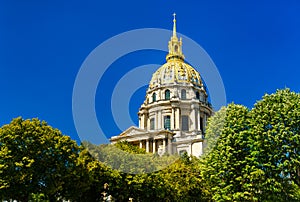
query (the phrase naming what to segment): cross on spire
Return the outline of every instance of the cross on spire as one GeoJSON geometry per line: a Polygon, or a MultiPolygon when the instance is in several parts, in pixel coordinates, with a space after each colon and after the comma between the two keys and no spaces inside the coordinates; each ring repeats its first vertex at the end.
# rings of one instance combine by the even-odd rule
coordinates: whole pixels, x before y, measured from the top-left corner
{"type": "Polygon", "coordinates": [[[173,21],[173,37],[176,37],[177,39],[176,32],[176,13],[173,13],[174,18],[173,21]]]}

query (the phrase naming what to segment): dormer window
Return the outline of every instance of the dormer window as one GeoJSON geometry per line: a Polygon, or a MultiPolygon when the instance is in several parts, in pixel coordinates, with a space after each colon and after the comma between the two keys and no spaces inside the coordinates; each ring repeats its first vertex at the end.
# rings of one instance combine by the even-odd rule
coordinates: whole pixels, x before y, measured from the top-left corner
{"type": "Polygon", "coordinates": [[[154,130],[155,128],[155,120],[156,119],[152,118],[150,120],[150,130],[154,130]]]}
{"type": "Polygon", "coordinates": [[[167,89],[165,92],[165,100],[170,100],[170,90],[167,89]]]}
{"type": "Polygon", "coordinates": [[[164,129],[166,130],[170,130],[171,128],[170,120],[170,116],[168,115],[166,116],[164,116],[164,129]]]}
{"type": "Polygon", "coordinates": [[[187,90],[183,89],[181,91],[181,98],[182,100],[186,100],[186,91],[187,90]]]}
{"type": "Polygon", "coordinates": [[[156,93],[153,93],[152,96],[152,102],[155,102],[156,100],[156,93]]]}
{"type": "Polygon", "coordinates": [[[200,95],[199,92],[196,92],[196,99],[200,100],[198,99],[200,99],[200,95]]]}

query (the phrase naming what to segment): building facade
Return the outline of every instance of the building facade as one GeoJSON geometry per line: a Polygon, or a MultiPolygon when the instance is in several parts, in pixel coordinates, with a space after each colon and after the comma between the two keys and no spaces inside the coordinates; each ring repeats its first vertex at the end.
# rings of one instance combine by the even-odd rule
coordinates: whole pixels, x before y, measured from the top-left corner
{"type": "Polygon", "coordinates": [[[110,140],[112,144],[118,141],[127,141],[146,150],[148,152],[157,153],[160,155],[167,153],[171,154],[187,152],[189,155],[198,156],[202,155],[203,151],[203,145],[206,122],[208,118],[212,115],[213,111],[208,101],[208,96],[200,75],[195,69],[184,61],[185,57],[182,51],[182,39],[177,37],[176,28],[176,19],[174,13],[173,26],[173,33],[168,44],[169,52],[166,57],[166,63],[161,66],[153,75],[146,93],[145,101],[141,106],[138,113],[139,121],[139,127],[131,127],[117,136],[113,136],[110,140]]]}

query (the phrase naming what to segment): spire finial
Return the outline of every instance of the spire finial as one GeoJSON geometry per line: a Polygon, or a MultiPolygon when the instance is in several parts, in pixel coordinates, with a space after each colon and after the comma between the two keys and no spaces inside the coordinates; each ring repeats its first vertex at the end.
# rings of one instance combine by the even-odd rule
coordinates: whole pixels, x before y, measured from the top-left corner
{"type": "Polygon", "coordinates": [[[174,11],[173,15],[174,19],[173,17],[173,37],[177,37],[176,34],[176,14],[174,11]]]}

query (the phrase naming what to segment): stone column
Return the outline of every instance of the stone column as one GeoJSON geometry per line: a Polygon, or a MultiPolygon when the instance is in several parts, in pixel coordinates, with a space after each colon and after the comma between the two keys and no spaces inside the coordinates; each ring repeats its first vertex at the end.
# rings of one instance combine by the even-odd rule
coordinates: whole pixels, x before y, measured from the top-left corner
{"type": "Polygon", "coordinates": [[[168,136],[168,146],[167,144],[168,149],[168,153],[171,154],[172,154],[172,143],[170,138],[168,136]]]}
{"type": "Polygon", "coordinates": [[[205,131],[207,123],[207,115],[208,114],[204,113],[203,124],[203,133],[205,133],[205,131]]]}
{"type": "Polygon", "coordinates": [[[156,112],[156,119],[157,125],[157,129],[161,129],[161,111],[160,110],[156,112]]]}
{"type": "Polygon", "coordinates": [[[157,100],[157,101],[161,100],[161,91],[159,89],[157,92],[156,90],[157,100]]]}
{"type": "Polygon", "coordinates": [[[163,126],[164,128],[162,113],[161,108],[157,113],[157,117],[159,129],[164,129],[163,126]]]}
{"type": "Polygon", "coordinates": [[[176,123],[175,110],[176,109],[172,108],[171,123],[171,130],[177,129],[176,128],[176,123]]]}
{"type": "Polygon", "coordinates": [[[175,117],[176,121],[175,119],[176,124],[174,125],[176,125],[176,129],[179,129],[180,127],[180,108],[176,108],[176,114],[175,115],[176,119],[175,117]]]}
{"type": "Polygon", "coordinates": [[[139,143],[139,148],[143,148],[143,143],[141,139],[139,143]]]}
{"type": "Polygon", "coordinates": [[[201,113],[199,109],[197,109],[197,130],[200,131],[201,130],[201,126],[199,125],[201,125],[200,118],[200,113],[201,113]]]}
{"type": "Polygon", "coordinates": [[[195,104],[192,104],[191,107],[191,111],[192,109],[191,114],[191,121],[192,119],[191,123],[192,122],[190,126],[190,129],[191,131],[196,130],[196,110],[195,112],[196,108],[195,110],[195,104]]]}
{"type": "Polygon", "coordinates": [[[166,138],[164,138],[163,141],[163,153],[167,152],[166,151],[166,138]]]}
{"type": "Polygon", "coordinates": [[[148,126],[147,121],[148,121],[147,116],[145,113],[147,112],[143,111],[140,113],[139,114],[139,128],[146,129],[147,129],[147,124],[148,126]]]}
{"type": "Polygon", "coordinates": [[[147,129],[148,125],[148,122],[147,124],[148,120],[145,114],[143,114],[143,129],[147,129]]]}
{"type": "Polygon", "coordinates": [[[144,129],[149,130],[150,128],[150,120],[148,117],[145,121],[145,124],[144,129]]]}
{"type": "Polygon", "coordinates": [[[149,139],[147,139],[146,142],[146,152],[149,152],[149,139]]]}
{"type": "Polygon", "coordinates": [[[154,138],[153,141],[152,147],[153,151],[152,150],[153,154],[156,152],[156,140],[154,138]]]}
{"type": "Polygon", "coordinates": [[[139,124],[138,122],[139,128],[142,128],[141,121],[141,116],[139,116],[139,124]]]}
{"type": "Polygon", "coordinates": [[[146,115],[147,114],[143,114],[143,129],[147,129],[147,127],[151,124],[147,122],[149,121],[147,120],[149,120],[146,115]]]}

